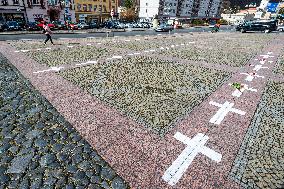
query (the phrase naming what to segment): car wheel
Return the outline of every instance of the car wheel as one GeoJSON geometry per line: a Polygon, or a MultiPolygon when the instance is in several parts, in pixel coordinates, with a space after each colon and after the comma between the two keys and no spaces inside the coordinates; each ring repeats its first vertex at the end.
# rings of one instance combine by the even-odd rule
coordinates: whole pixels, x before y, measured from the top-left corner
{"type": "Polygon", "coordinates": [[[247,31],[243,29],[239,30],[242,32],[240,33],[245,33],[247,31]]]}

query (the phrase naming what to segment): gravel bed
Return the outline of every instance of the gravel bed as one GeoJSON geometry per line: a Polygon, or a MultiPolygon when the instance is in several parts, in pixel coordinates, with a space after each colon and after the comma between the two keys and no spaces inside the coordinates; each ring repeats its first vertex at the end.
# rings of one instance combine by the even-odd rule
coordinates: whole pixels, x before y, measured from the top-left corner
{"type": "Polygon", "coordinates": [[[0,155],[0,188],[18,188],[22,189],[29,188],[33,189],[38,188],[66,188],[70,189],[75,188],[113,188],[118,189],[129,188],[127,184],[115,172],[98,154],[58,112],[52,106],[46,99],[33,89],[33,87],[0,53],[0,155]]]}
{"type": "Polygon", "coordinates": [[[230,175],[233,179],[242,184],[243,188],[270,188],[274,189],[279,188],[284,188],[284,160],[283,156],[284,152],[284,139],[283,135],[284,131],[284,88],[284,83],[274,82],[269,82],[256,112],[246,135],[241,146],[230,175]]]}
{"type": "Polygon", "coordinates": [[[204,36],[202,35],[197,39],[195,44],[181,48],[174,48],[169,51],[161,51],[160,54],[167,56],[172,56],[195,61],[203,61],[214,64],[224,64],[236,67],[243,66],[259,52],[274,36],[266,36],[255,34],[253,35],[235,35],[239,37],[231,37],[219,35],[210,35],[204,36]]]}
{"type": "Polygon", "coordinates": [[[277,64],[274,69],[273,72],[276,74],[283,74],[284,76],[284,50],[283,53],[278,59],[277,64]]]}
{"type": "Polygon", "coordinates": [[[169,61],[163,61],[149,57],[142,57],[128,58],[119,61],[106,64],[97,64],[91,67],[77,68],[61,72],[60,73],[61,76],[79,86],[109,105],[119,110],[133,119],[149,128],[157,134],[162,136],[190,111],[197,105],[203,101],[205,97],[215,90],[219,86],[230,77],[229,73],[214,70],[185,64],[180,64],[169,61]]]}
{"type": "Polygon", "coordinates": [[[43,53],[35,51],[33,51],[27,52],[27,55],[32,58],[39,63],[43,64],[47,64],[49,66],[54,66],[66,64],[77,63],[81,63],[90,60],[97,60],[101,58],[105,58],[113,54],[112,50],[108,49],[104,47],[86,46],[76,46],[78,47],[66,48],[62,48],[54,49],[47,51],[43,53]]]}

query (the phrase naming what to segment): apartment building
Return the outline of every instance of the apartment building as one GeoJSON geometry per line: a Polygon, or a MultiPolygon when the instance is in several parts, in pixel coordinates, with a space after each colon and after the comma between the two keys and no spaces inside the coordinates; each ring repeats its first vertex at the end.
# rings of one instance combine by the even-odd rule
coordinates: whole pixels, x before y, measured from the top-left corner
{"type": "Polygon", "coordinates": [[[153,16],[157,14],[161,18],[207,18],[220,17],[221,0],[140,0],[140,10],[139,14],[140,18],[153,18],[153,16]]]}
{"type": "Polygon", "coordinates": [[[79,21],[84,21],[89,22],[94,20],[95,21],[103,21],[108,19],[111,18],[111,10],[113,10],[115,14],[117,13],[118,3],[118,1],[116,0],[75,0],[75,4],[76,20],[79,21]]]}
{"type": "Polygon", "coordinates": [[[74,6],[72,2],[74,0],[67,0],[69,1],[61,0],[23,0],[1,0],[0,9],[0,22],[12,21],[23,22],[36,22],[44,20],[45,21],[50,21],[59,20],[63,21],[69,17],[71,21],[75,21],[75,15],[74,6]]]}

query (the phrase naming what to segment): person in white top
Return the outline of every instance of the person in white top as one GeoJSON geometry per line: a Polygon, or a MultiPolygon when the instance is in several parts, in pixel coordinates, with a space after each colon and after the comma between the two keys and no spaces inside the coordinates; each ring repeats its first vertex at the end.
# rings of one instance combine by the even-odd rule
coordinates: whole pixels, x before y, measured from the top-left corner
{"type": "Polygon", "coordinates": [[[46,39],[44,43],[45,45],[49,39],[53,45],[54,45],[54,44],[51,37],[52,32],[51,31],[47,23],[48,22],[44,22],[43,26],[44,32],[45,36],[46,34],[46,39]]]}

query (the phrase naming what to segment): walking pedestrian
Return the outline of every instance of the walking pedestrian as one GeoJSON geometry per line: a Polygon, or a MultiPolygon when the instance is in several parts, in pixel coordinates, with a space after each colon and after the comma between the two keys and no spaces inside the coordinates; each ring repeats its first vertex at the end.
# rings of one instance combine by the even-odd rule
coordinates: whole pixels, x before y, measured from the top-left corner
{"type": "Polygon", "coordinates": [[[46,35],[46,39],[44,43],[45,45],[49,39],[50,41],[54,46],[54,44],[51,37],[52,32],[51,31],[47,23],[48,22],[44,22],[43,26],[44,34],[46,35]]]}

